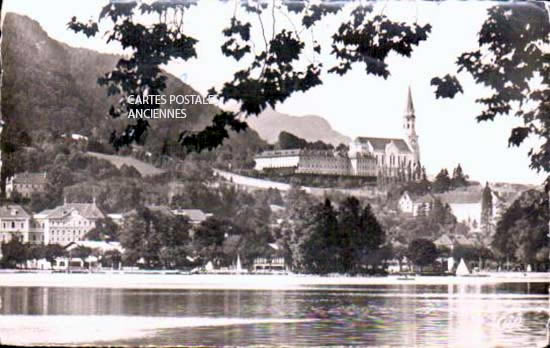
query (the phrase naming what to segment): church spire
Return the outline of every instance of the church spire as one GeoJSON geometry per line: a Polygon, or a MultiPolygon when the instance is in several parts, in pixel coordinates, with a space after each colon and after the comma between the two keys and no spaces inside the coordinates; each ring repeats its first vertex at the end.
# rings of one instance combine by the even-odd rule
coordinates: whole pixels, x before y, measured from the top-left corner
{"type": "Polygon", "coordinates": [[[412,98],[411,88],[409,84],[408,91],[406,105],[403,122],[403,125],[405,133],[408,137],[416,135],[415,126],[415,113],[412,98]]]}
{"type": "Polygon", "coordinates": [[[407,100],[406,104],[405,115],[408,116],[414,116],[415,114],[412,98],[411,88],[409,84],[408,91],[407,100]]]}
{"type": "Polygon", "coordinates": [[[420,152],[418,142],[418,136],[416,132],[416,119],[414,107],[412,99],[412,94],[410,84],[408,88],[406,106],[403,121],[403,125],[405,138],[410,148],[414,155],[414,163],[420,163],[420,152]]]}

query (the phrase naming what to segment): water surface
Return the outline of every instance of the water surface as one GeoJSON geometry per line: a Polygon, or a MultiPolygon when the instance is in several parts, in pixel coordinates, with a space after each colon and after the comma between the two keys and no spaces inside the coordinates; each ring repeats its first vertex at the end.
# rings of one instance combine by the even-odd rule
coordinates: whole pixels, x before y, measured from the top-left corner
{"type": "Polygon", "coordinates": [[[39,287],[0,287],[2,303],[0,311],[0,337],[2,343],[57,344],[107,343],[111,344],[140,345],[338,345],[430,347],[539,347],[545,342],[545,326],[550,306],[547,290],[549,283],[504,283],[500,284],[409,285],[310,286],[299,290],[165,290],[39,287]]]}

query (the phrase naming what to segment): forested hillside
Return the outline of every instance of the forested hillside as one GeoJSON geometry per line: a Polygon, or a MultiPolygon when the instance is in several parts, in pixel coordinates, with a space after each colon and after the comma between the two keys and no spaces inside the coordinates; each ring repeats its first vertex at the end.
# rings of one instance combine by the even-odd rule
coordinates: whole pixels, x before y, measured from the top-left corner
{"type": "MultiPolygon", "coordinates": [[[[27,17],[9,13],[5,16],[3,27],[2,56],[4,64],[2,103],[3,114],[6,125],[3,148],[5,152],[11,152],[23,146],[27,146],[57,139],[64,133],[75,133],[90,137],[95,141],[107,142],[110,134],[114,129],[121,130],[121,124],[109,116],[108,111],[114,99],[107,96],[107,90],[97,84],[97,79],[113,69],[119,58],[115,55],[105,54],[82,48],[74,48],[50,38],[37,22],[27,17]]],[[[151,126],[145,144],[145,150],[166,155],[175,155],[177,151],[175,143],[181,130],[198,130],[208,125],[218,109],[215,105],[189,104],[185,106],[187,115],[186,119],[156,119],[151,121],[151,126]]],[[[247,156],[254,153],[265,144],[252,129],[232,136],[216,154],[215,158],[222,153],[243,154],[247,156]]],[[[166,95],[199,95],[196,91],[168,73],[166,95]]]]}

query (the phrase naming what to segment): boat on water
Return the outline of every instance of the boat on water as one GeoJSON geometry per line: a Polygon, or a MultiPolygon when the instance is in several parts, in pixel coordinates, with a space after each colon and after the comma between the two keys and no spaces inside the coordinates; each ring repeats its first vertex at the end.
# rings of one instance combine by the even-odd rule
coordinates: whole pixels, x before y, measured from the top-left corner
{"type": "Polygon", "coordinates": [[[458,276],[467,276],[471,275],[471,273],[466,264],[463,258],[461,258],[460,262],[456,270],[455,275],[458,276]]]}
{"type": "Polygon", "coordinates": [[[465,277],[487,277],[491,276],[489,274],[481,273],[472,273],[468,268],[463,258],[460,262],[455,273],[456,276],[465,277]]]}
{"type": "Polygon", "coordinates": [[[243,269],[242,266],[240,258],[240,256],[238,253],[236,263],[231,273],[237,274],[241,274],[248,273],[248,270],[243,269]]]}

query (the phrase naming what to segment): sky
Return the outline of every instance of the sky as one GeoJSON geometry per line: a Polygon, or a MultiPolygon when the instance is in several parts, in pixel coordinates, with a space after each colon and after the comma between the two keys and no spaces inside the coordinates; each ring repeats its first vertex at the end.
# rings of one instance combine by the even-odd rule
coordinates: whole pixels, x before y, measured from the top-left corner
{"type": "MultiPolygon", "coordinates": [[[[297,93],[277,107],[277,111],[295,116],[318,115],[326,119],[334,129],[347,136],[402,137],[402,123],[408,86],[412,89],[422,161],[429,175],[435,175],[442,167],[451,171],[459,163],[471,179],[483,182],[511,182],[539,185],[545,176],[529,169],[528,150],[538,142],[534,139],[519,147],[508,147],[508,139],[511,128],[521,124],[521,120],[514,117],[501,117],[494,122],[479,123],[474,119],[482,111],[475,99],[488,95],[490,91],[476,85],[470,77],[463,73],[458,75],[466,92],[450,100],[436,99],[430,81],[433,77],[456,73],[455,60],[461,53],[476,49],[478,32],[486,16],[486,10],[494,3],[486,2],[453,2],[388,1],[375,3],[374,13],[383,13],[393,20],[432,25],[432,31],[428,39],[415,48],[410,58],[391,54],[387,60],[391,75],[386,79],[365,74],[364,65],[357,65],[344,77],[330,73],[323,76],[323,84],[305,93],[297,93]]],[[[237,63],[221,54],[220,47],[224,40],[220,32],[229,24],[235,8],[233,1],[202,0],[185,14],[185,33],[200,40],[197,46],[198,59],[170,63],[164,68],[203,94],[212,86],[219,87],[247,62],[237,63]]],[[[113,44],[107,45],[101,35],[91,39],[66,29],[66,24],[73,15],[80,20],[97,19],[100,9],[107,2],[102,0],[4,0],[5,11],[23,14],[38,21],[51,37],[75,47],[82,47],[110,53],[122,53],[121,47],[113,44]]],[[[349,13],[349,6],[337,16],[327,18],[314,30],[314,38],[327,47],[318,58],[327,66],[334,66],[335,60],[328,54],[330,37],[349,13]]],[[[253,25],[252,38],[259,46],[263,45],[257,17],[248,18],[242,9],[235,12],[240,20],[249,19],[253,25]]],[[[284,27],[290,29],[297,19],[276,14],[276,30],[284,27]]],[[[271,13],[262,18],[268,37],[271,32],[271,13]]],[[[101,31],[109,28],[107,24],[100,27],[101,31]]],[[[306,38],[310,33],[301,33],[306,38]]]]}

